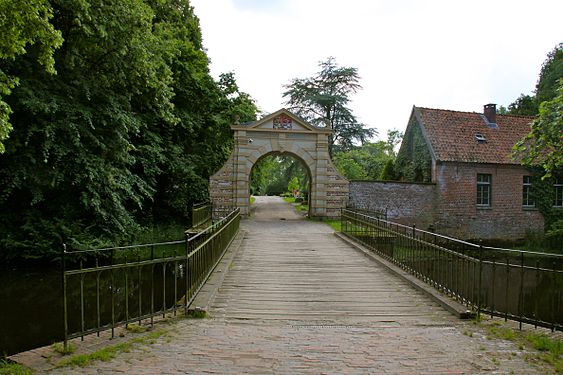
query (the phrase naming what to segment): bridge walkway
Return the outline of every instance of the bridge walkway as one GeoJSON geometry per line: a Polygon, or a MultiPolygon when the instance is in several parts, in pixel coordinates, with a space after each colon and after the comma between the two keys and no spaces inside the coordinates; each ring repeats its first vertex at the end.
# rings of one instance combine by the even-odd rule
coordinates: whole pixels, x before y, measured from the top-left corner
{"type": "Polygon", "coordinates": [[[524,361],[526,351],[518,349],[513,342],[488,338],[486,331],[466,321],[459,320],[403,280],[364,256],[334,235],[332,229],[324,223],[305,220],[278,197],[257,197],[253,216],[242,223],[242,236],[217,269],[209,285],[206,319],[185,319],[175,322],[165,335],[149,345],[135,347],[107,362],[98,362],[83,368],[58,368],[48,372],[70,374],[112,374],[116,373],[147,374],[368,374],[536,374],[541,372],[524,361]]]}

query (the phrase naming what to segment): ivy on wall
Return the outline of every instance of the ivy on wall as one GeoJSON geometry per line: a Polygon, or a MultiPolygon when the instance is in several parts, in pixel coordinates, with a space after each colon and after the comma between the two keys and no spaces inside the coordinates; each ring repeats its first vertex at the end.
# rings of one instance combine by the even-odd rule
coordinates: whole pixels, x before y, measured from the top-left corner
{"type": "Polygon", "coordinates": [[[415,118],[411,118],[402,142],[403,142],[395,163],[395,168],[398,180],[412,182],[431,182],[431,156],[419,125],[415,118]]]}
{"type": "Polygon", "coordinates": [[[560,248],[563,243],[563,208],[558,207],[554,207],[554,189],[555,177],[542,178],[546,172],[541,168],[536,168],[538,167],[532,169],[532,187],[531,194],[537,208],[544,218],[545,224],[545,229],[548,239],[552,240],[553,244],[558,243],[560,248]]]}

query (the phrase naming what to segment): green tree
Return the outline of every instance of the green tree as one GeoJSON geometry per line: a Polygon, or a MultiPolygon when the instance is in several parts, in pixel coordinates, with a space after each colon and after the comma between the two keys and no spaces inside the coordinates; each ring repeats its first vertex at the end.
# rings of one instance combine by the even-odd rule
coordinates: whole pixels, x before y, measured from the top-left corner
{"type": "Polygon", "coordinates": [[[290,83],[284,86],[286,90],[283,95],[290,110],[297,114],[315,126],[332,128],[333,132],[329,140],[329,150],[332,156],[334,150],[351,150],[356,142],[364,143],[371,137],[376,135],[376,130],[368,128],[358,121],[348,106],[351,95],[356,93],[362,87],[359,83],[360,78],[356,68],[348,67],[339,67],[334,58],[330,57],[325,61],[319,63],[320,71],[311,77],[301,79],[297,78],[292,79],[290,83]]]}
{"type": "Polygon", "coordinates": [[[34,49],[8,60],[0,60],[0,69],[9,76],[19,77],[20,83],[5,100],[13,111],[11,118],[15,128],[6,143],[6,152],[0,156],[0,256],[34,257],[57,254],[63,241],[73,246],[97,246],[125,241],[145,226],[173,221],[186,225],[187,209],[193,202],[207,198],[208,177],[220,167],[229,155],[232,143],[229,125],[236,114],[248,120],[255,118],[255,106],[247,94],[239,92],[233,75],[217,83],[209,74],[208,59],[203,48],[198,20],[187,0],[146,1],[142,0],[69,0],[64,2],[53,2],[52,28],[61,31],[65,44],[53,54],[57,75],[50,74],[43,69],[34,49]]]}
{"type": "Polygon", "coordinates": [[[558,95],[552,100],[543,102],[540,106],[539,116],[532,123],[530,133],[523,139],[516,144],[514,148],[516,156],[520,158],[523,164],[530,166],[541,166],[545,172],[543,177],[549,177],[556,173],[562,173],[563,165],[563,78],[559,82],[558,95]]]}
{"type": "Polygon", "coordinates": [[[542,66],[536,86],[534,95],[528,95],[522,94],[512,103],[508,107],[508,114],[514,115],[533,116],[538,115],[540,106],[542,102],[550,100],[557,96],[558,82],[563,76],[563,43],[560,43],[548,54],[542,66]]]}
{"type": "Polygon", "coordinates": [[[301,185],[299,180],[297,176],[295,176],[291,178],[288,184],[287,189],[288,192],[292,193],[300,191],[301,185]]]}
{"type": "MultiPolygon", "coordinates": [[[[52,74],[56,73],[54,65],[53,53],[62,43],[61,35],[49,21],[53,17],[52,10],[47,1],[43,0],[0,0],[0,28],[1,32],[0,43],[0,62],[14,59],[18,56],[26,54],[31,47],[35,59],[48,72],[52,74]]],[[[0,65],[0,154],[4,152],[4,142],[12,129],[10,118],[12,110],[9,104],[2,99],[9,95],[19,82],[18,76],[7,74],[0,65]]]]}
{"type": "Polygon", "coordinates": [[[347,152],[342,152],[336,153],[333,159],[335,166],[341,174],[349,180],[365,180],[369,177],[366,171],[360,163],[353,157],[355,156],[351,150],[347,152]]]}
{"type": "Polygon", "coordinates": [[[396,180],[396,175],[394,167],[394,160],[392,159],[388,159],[381,173],[380,178],[382,180],[396,180]]]}
{"type": "Polygon", "coordinates": [[[548,55],[542,66],[536,87],[536,100],[539,106],[542,102],[551,100],[558,95],[559,80],[563,78],[563,43],[559,43],[548,55]]]}
{"type": "MultiPolygon", "coordinates": [[[[380,179],[383,171],[385,167],[390,161],[394,163],[396,156],[395,148],[402,141],[402,133],[394,129],[388,131],[388,136],[386,141],[368,142],[351,150],[336,152],[333,158],[335,165],[340,172],[342,174],[349,179],[366,179],[375,180],[380,179]]],[[[387,179],[395,179],[389,175],[387,179]]]]}
{"type": "Polygon", "coordinates": [[[525,116],[532,116],[537,115],[538,111],[537,98],[533,96],[521,94],[513,103],[509,104],[507,114],[525,116]]]}
{"type": "Polygon", "coordinates": [[[291,156],[281,155],[269,155],[258,161],[254,166],[251,172],[251,193],[258,195],[279,195],[286,192],[290,183],[295,179],[298,184],[296,189],[303,192],[308,191],[309,183],[308,185],[309,176],[305,166],[298,160],[291,156]]]}

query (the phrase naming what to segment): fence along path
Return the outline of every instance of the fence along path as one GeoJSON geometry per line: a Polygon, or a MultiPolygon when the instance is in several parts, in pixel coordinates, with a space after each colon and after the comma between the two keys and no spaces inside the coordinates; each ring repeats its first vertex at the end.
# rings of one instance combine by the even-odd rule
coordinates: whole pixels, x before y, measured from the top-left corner
{"type": "Polygon", "coordinates": [[[243,222],[242,226],[247,231],[241,248],[237,254],[223,283],[210,307],[210,316],[237,319],[295,320],[313,323],[348,324],[366,322],[390,325],[409,322],[423,325],[441,324],[454,318],[450,314],[404,281],[368,259],[356,253],[350,246],[334,236],[331,228],[325,224],[304,220],[277,197],[257,197],[256,208],[252,221],[243,222]]]}
{"type": "MultiPolygon", "coordinates": [[[[464,332],[477,329],[470,323],[461,321],[443,310],[404,282],[361,255],[333,235],[331,229],[324,224],[303,220],[292,212],[280,198],[257,198],[254,218],[242,222],[246,234],[230,268],[209,307],[210,319],[185,319],[178,321],[165,337],[152,344],[127,352],[108,362],[98,362],[87,367],[62,369],[65,374],[112,374],[117,372],[136,374],[172,373],[265,374],[304,374],[335,373],[358,374],[422,374],[503,373],[536,374],[541,373],[522,359],[526,351],[513,355],[518,350],[513,343],[486,338],[485,334],[477,332],[471,337],[464,332]]],[[[50,373],[61,373],[61,369],[55,368],[50,373]]]]}

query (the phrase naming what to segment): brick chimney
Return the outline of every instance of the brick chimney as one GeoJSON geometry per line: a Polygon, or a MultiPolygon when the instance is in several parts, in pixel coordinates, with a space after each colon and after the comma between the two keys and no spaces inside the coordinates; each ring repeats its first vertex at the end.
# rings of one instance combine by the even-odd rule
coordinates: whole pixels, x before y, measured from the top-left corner
{"type": "Polygon", "coordinates": [[[484,105],[484,115],[489,123],[496,123],[496,104],[488,104],[484,105]]]}

